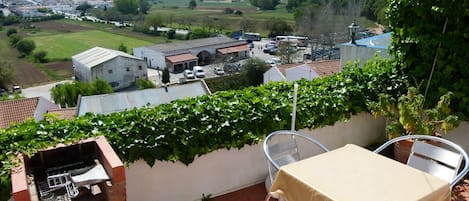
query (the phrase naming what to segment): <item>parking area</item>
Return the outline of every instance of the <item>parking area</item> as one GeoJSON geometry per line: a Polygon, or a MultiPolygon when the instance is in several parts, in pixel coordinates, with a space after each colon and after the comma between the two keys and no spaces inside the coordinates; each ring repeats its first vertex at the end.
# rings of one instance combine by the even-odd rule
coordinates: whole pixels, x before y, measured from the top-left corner
{"type": "MultiPolygon", "coordinates": [[[[250,51],[250,56],[266,61],[277,61],[282,58],[278,55],[273,55],[263,52],[266,45],[272,41],[264,38],[260,41],[253,41],[253,46],[250,51]]],[[[202,66],[205,72],[205,78],[217,77],[223,75],[216,75],[214,69],[217,68],[221,68],[225,70],[225,75],[228,74],[237,72],[242,70],[242,64],[247,60],[241,60],[228,67],[223,63],[212,64],[208,65],[202,66]]],[[[148,76],[149,80],[153,81],[157,85],[162,85],[161,78],[163,72],[158,70],[148,68],[148,76]]],[[[293,54],[294,57],[292,61],[295,63],[303,62],[303,54],[308,53],[311,51],[309,47],[302,47],[297,49],[297,53],[293,54]]],[[[179,73],[170,73],[170,83],[179,83],[181,78],[184,79],[185,77],[183,72],[179,73]]],[[[194,78],[197,79],[202,79],[200,78],[194,78]]]]}

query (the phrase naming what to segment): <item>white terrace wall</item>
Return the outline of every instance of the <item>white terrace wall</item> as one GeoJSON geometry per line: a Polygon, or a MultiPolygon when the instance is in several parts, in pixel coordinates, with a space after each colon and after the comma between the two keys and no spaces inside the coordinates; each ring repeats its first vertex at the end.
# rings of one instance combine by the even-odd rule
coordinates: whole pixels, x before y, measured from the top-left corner
{"type": "MultiPolygon", "coordinates": [[[[179,162],[174,163],[157,161],[151,169],[144,161],[138,161],[132,164],[126,169],[127,189],[128,201],[191,201],[200,200],[203,194],[211,194],[215,196],[234,191],[245,187],[263,182],[267,175],[267,163],[263,154],[262,143],[252,146],[246,146],[240,150],[236,149],[227,150],[223,149],[196,158],[194,162],[187,166],[179,162]]],[[[384,141],[385,137],[384,133],[385,119],[375,119],[367,114],[363,113],[352,117],[351,121],[337,123],[333,126],[329,126],[322,128],[311,130],[305,129],[300,132],[311,134],[325,144],[328,148],[333,149],[351,143],[363,146],[378,141],[384,141]]]]}

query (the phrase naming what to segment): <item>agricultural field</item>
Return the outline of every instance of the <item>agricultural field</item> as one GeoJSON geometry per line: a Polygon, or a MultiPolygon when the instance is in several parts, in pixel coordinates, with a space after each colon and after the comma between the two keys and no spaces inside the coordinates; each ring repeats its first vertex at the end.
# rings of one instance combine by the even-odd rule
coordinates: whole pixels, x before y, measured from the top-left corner
{"type": "Polygon", "coordinates": [[[76,54],[96,46],[112,49],[118,49],[118,47],[122,42],[127,47],[128,53],[131,53],[132,49],[136,47],[152,45],[153,43],[125,36],[97,30],[88,30],[79,32],[59,34],[46,36],[28,37],[36,42],[36,50],[43,50],[48,51],[47,58],[51,60],[58,60],[69,59],[76,54]]]}
{"type": "MultiPolygon", "coordinates": [[[[259,10],[255,7],[250,5],[248,0],[240,1],[242,2],[224,3],[207,3],[207,1],[201,2],[197,1],[197,8],[193,10],[187,7],[189,0],[159,0],[158,3],[153,5],[149,13],[158,13],[166,19],[173,18],[171,26],[177,28],[188,28],[179,23],[183,18],[191,20],[191,28],[196,27],[201,27],[203,28],[205,21],[210,20],[212,24],[224,24],[222,32],[224,33],[242,29],[240,28],[241,21],[248,19],[252,25],[249,32],[257,32],[266,37],[269,31],[266,25],[274,19],[283,20],[292,26],[295,31],[296,29],[296,24],[293,13],[289,13],[285,8],[285,5],[281,4],[277,6],[276,10],[259,10]],[[242,15],[228,14],[223,13],[224,8],[230,8],[234,10],[240,10],[244,13],[242,15]]],[[[377,26],[372,21],[366,20],[363,16],[355,19],[358,24],[364,28],[369,28],[377,26]]],[[[345,16],[334,16],[331,21],[335,20],[338,24],[349,24],[353,22],[353,20],[345,16]]],[[[332,24],[329,31],[342,32],[348,31],[346,27],[347,26],[337,27],[332,24]]]]}

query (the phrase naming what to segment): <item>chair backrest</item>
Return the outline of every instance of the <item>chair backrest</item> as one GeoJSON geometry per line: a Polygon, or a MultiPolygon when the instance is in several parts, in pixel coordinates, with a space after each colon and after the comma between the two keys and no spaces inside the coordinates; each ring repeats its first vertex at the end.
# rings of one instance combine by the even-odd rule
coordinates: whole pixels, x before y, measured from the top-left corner
{"type": "MultiPolygon", "coordinates": [[[[286,130],[280,130],[270,133],[265,139],[263,145],[264,153],[268,161],[270,183],[272,183],[274,179],[277,172],[281,166],[300,160],[307,157],[299,148],[298,144],[302,143],[307,142],[310,148],[314,148],[314,146],[320,150],[320,153],[330,151],[317,140],[310,136],[300,133],[296,131],[286,130]]],[[[311,152],[309,156],[315,155],[311,152]]]]}
{"type": "Polygon", "coordinates": [[[409,157],[407,161],[407,165],[418,169],[443,179],[451,183],[452,188],[469,170],[469,158],[466,152],[458,145],[448,140],[439,137],[424,135],[408,135],[395,138],[385,143],[375,150],[377,154],[390,145],[402,140],[414,140],[409,157]],[[461,165],[464,158],[464,166],[461,170],[461,165]]]}

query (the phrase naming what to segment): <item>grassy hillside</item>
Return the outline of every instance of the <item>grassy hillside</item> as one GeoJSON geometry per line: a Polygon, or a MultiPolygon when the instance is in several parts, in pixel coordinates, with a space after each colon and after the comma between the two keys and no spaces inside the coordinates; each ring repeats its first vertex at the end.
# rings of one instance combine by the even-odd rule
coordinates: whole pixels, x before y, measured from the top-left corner
{"type": "Polygon", "coordinates": [[[47,59],[70,59],[74,55],[78,53],[86,50],[93,47],[98,46],[111,49],[117,49],[122,42],[127,48],[129,53],[131,54],[132,48],[136,47],[145,46],[153,44],[153,43],[146,41],[137,39],[130,37],[97,30],[90,30],[78,32],[52,35],[44,36],[34,36],[29,38],[34,40],[36,44],[36,50],[44,50],[48,52],[47,59]]]}

